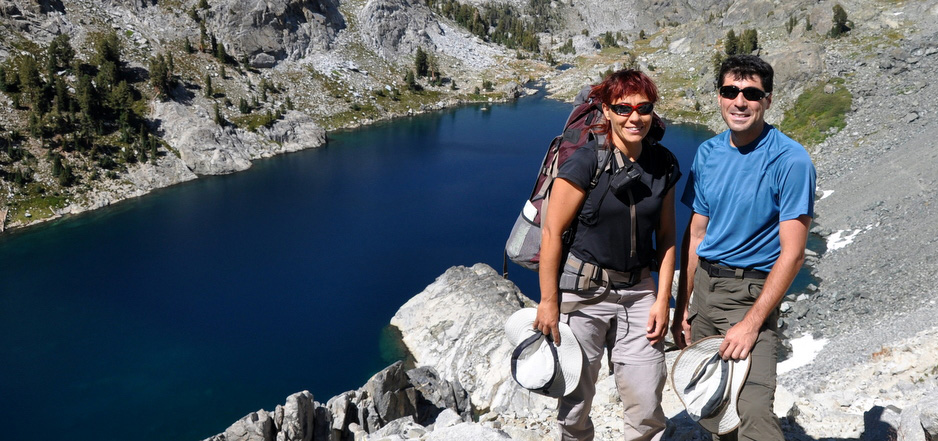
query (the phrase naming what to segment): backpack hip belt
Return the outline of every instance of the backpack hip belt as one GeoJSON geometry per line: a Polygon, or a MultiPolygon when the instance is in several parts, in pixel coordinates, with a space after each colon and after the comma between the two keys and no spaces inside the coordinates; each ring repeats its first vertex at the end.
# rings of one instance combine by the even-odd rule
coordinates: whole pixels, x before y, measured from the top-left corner
{"type": "MultiPolygon", "coordinates": [[[[632,287],[643,279],[651,276],[651,272],[648,267],[627,272],[605,269],[599,266],[582,260],[569,253],[564,266],[576,272],[575,279],[572,285],[573,289],[568,289],[569,283],[562,283],[563,287],[561,297],[560,312],[569,313],[581,309],[586,306],[600,303],[606,301],[618,302],[620,295],[609,292],[614,289],[632,287]],[[600,292],[590,295],[596,288],[601,288],[600,292]]],[[[564,274],[560,277],[569,276],[568,274],[564,274]]]]}

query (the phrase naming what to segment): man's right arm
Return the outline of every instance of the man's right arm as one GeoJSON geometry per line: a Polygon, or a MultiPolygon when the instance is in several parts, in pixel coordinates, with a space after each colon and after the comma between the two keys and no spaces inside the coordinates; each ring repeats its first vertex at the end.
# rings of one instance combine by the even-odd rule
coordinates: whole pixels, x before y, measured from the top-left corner
{"type": "Polygon", "coordinates": [[[709,221],[709,217],[693,212],[688,223],[682,243],[681,256],[681,267],[676,301],[672,327],[672,333],[675,343],[679,348],[683,348],[690,344],[690,325],[688,321],[688,309],[690,298],[694,288],[694,277],[698,263],[698,258],[696,250],[705,237],[709,221]]]}

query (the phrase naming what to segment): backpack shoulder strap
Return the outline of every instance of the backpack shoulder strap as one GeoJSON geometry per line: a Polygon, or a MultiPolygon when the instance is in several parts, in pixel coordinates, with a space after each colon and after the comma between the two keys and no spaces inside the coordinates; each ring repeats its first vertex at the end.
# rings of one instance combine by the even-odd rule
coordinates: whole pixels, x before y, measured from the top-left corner
{"type": "Polygon", "coordinates": [[[614,156],[610,149],[602,147],[596,147],[597,159],[597,163],[598,165],[593,177],[590,182],[589,189],[590,190],[594,189],[598,184],[599,179],[603,172],[610,167],[611,159],[614,156]]]}

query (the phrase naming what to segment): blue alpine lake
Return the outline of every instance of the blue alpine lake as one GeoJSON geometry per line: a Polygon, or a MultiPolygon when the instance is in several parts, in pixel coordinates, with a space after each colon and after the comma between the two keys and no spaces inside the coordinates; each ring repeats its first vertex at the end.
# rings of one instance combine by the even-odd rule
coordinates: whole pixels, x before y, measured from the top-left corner
{"type": "MultiPolygon", "coordinates": [[[[385,331],[396,309],[452,266],[482,262],[501,270],[504,241],[530,189],[549,140],[560,132],[571,105],[537,97],[506,104],[464,107],[331,134],[328,146],[255,162],[253,168],[233,175],[206,177],[88,213],[0,235],[0,411],[5,417],[4,440],[200,440],[215,434],[253,410],[272,410],[291,393],[308,389],[320,403],[341,392],[361,387],[369,377],[396,359],[385,331]]],[[[663,143],[676,153],[685,171],[698,144],[713,134],[700,126],[670,125],[663,143]]],[[[531,298],[538,299],[536,274],[512,264],[509,275],[531,298]]],[[[679,205],[678,226],[684,226],[688,211],[679,205]]]]}

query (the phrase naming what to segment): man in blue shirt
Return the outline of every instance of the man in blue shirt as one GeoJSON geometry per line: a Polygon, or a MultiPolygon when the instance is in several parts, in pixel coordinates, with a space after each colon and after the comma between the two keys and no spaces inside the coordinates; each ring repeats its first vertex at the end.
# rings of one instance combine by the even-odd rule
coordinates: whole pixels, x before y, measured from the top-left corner
{"type": "Polygon", "coordinates": [[[718,102],[721,114],[729,129],[701,144],[691,167],[689,183],[681,200],[693,210],[682,248],[683,256],[672,333],[679,348],[710,335],[724,335],[719,355],[725,360],[750,358],[750,373],[739,397],[738,410],[741,422],[738,428],[726,434],[714,434],[714,439],[784,440],[781,429],[773,410],[776,383],[778,306],[803,263],[809,225],[814,214],[815,170],[809,155],[801,145],[764,121],[764,114],[772,102],[773,68],[758,56],[736,55],[724,61],[717,76],[718,102]]]}

